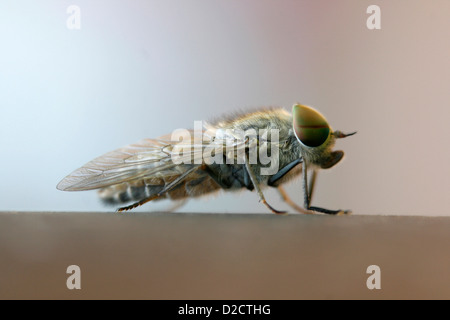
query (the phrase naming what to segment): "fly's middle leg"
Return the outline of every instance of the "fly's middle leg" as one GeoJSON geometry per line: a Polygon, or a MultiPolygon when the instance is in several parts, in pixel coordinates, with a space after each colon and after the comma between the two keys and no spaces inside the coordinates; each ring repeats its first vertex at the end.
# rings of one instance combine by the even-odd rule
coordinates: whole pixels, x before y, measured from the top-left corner
{"type": "Polygon", "coordinates": [[[291,207],[295,210],[300,213],[307,214],[312,214],[313,212],[306,210],[301,207],[294,202],[289,196],[283,187],[281,185],[277,187],[277,188],[283,200],[284,201],[291,207]]]}
{"type": "Polygon", "coordinates": [[[245,159],[245,167],[247,171],[251,181],[258,194],[260,201],[261,202],[270,210],[274,213],[277,214],[283,214],[287,212],[285,211],[280,211],[275,209],[267,202],[256,178],[255,174],[252,169],[249,163],[249,156],[248,152],[246,152],[245,159]]]}

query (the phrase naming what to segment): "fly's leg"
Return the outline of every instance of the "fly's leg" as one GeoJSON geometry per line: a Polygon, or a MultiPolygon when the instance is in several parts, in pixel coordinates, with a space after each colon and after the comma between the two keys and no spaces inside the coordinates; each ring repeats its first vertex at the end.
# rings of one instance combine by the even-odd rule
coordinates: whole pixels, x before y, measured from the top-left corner
{"type": "Polygon", "coordinates": [[[139,201],[128,206],[122,207],[118,209],[117,208],[117,212],[129,211],[144,204],[160,197],[160,194],[157,194],[139,201]]]}
{"type": "Polygon", "coordinates": [[[165,193],[169,191],[175,187],[185,179],[187,178],[187,176],[195,171],[199,168],[199,166],[195,166],[193,167],[182,174],[173,181],[163,188],[160,192],[149,197],[141,200],[135,203],[128,206],[119,208],[117,211],[120,212],[127,211],[135,208],[144,204],[160,197],[165,193]]]}
{"type": "Polygon", "coordinates": [[[182,199],[184,200],[179,200],[177,201],[167,209],[167,212],[173,212],[179,209],[184,206],[187,202],[188,200],[186,199],[182,199]]]}
{"type": "Polygon", "coordinates": [[[312,199],[314,188],[317,175],[317,170],[315,169],[313,169],[310,180],[309,181],[309,187],[308,191],[309,195],[309,201],[312,202],[312,199]]]}
{"type": "Polygon", "coordinates": [[[268,179],[268,184],[269,186],[273,186],[282,178],[287,174],[299,164],[301,164],[303,160],[301,158],[293,161],[278,171],[275,175],[271,176],[269,180],[268,179]]]}
{"type": "Polygon", "coordinates": [[[277,187],[277,188],[283,200],[284,201],[295,210],[300,213],[307,214],[311,214],[314,212],[308,211],[299,206],[293,201],[292,200],[287,193],[284,188],[281,185],[277,187]]]}
{"type": "MultiPolygon", "coordinates": [[[[275,186],[276,183],[293,169],[299,164],[300,164],[304,161],[300,158],[293,161],[284,167],[269,179],[268,184],[270,186],[275,186]]],[[[299,206],[293,201],[291,199],[285,190],[281,185],[278,185],[277,188],[283,200],[284,201],[295,210],[300,213],[307,214],[312,214],[313,212],[305,210],[299,206]]]]}
{"type": "Polygon", "coordinates": [[[249,163],[249,157],[248,152],[246,152],[245,159],[245,167],[248,173],[252,183],[258,194],[260,200],[259,201],[263,203],[266,207],[274,213],[277,214],[283,214],[287,212],[283,211],[278,211],[268,204],[260,188],[259,184],[253,171],[249,163]]]}
{"type": "Polygon", "coordinates": [[[302,177],[304,196],[304,205],[307,210],[309,210],[324,213],[326,214],[337,215],[347,214],[352,213],[348,210],[331,210],[323,208],[310,206],[311,199],[311,195],[315,181],[314,182],[315,178],[311,181],[312,187],[308,189],[307,169],[307,165],[306,161],[303,161],[302,170],[302,177]]]}

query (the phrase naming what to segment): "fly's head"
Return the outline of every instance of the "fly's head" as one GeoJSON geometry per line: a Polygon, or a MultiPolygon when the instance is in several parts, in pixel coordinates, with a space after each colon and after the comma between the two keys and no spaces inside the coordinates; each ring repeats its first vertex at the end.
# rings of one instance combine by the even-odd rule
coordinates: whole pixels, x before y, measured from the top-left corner
{"type": "Polygon", "coordinates": [[[309,162],[319,166],[324,169],[330,168],[337,164],[344,156],[344,152],[339,150],[337,151],[331,151],[334,145],[335,139],[343,138],[355,134],[356,132],[345,134],[339,131],[332,131],[325,117],[318,111],[310,107],[296,103],[293,107],[292,117],[293,115],[293,130],[295,135],[301,146],[302,156],[309,162]]]}

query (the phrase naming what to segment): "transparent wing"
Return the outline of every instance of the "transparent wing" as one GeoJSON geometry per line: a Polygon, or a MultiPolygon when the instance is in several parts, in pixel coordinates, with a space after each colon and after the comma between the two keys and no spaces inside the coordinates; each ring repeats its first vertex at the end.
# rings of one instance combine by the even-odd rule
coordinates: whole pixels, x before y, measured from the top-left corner
{"type": "Polygon", "coordinates": [[[204,152],[212,149],[214,154],[225,154],[233,149],[234,154],[238,154],[245,146],[246,141],[241,137],[237,137],[229,133],[218,133],[221,138],[217,139],[217,130],[210,129],[199,134],[186,130],[178,135],[178,140],[174,141],[168,136],[164,136],[157,139],[146,139],[108,153],[89,162],[66,177],[57,185],[57,189],[65,191],[76,191],[96,189],[140,179],[149,178],[156,175],[160,176],[170,176],[179,175],[195,166],[199,167],[206,162],[211,162],[211,152],[204,152]]]}

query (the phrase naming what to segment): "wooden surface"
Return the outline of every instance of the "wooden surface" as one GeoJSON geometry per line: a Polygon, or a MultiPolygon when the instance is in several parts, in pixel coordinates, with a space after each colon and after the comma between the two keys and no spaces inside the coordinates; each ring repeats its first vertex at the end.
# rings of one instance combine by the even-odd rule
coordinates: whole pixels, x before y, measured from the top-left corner
{"type": "Polygon", "coordinates": [[[434,217],[359,216],[338,217],[319,215],[235,215],[227,214],[57,213],[18,213],[2,212],[0,216],[0,299],[7,299],[425,299],[450,299],[450,218],[434,217]],[[66,270],[69,265],[78,265],[81,269],[81,290],[68,290],[66,286],[66,270]],[[366,285],[368,265],[378,265],[381,269],[381,290],[369,290],[366,285]]]}

